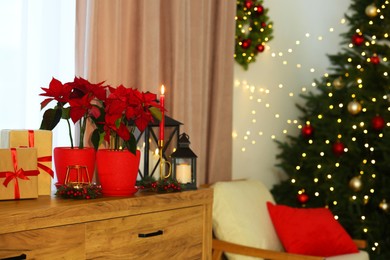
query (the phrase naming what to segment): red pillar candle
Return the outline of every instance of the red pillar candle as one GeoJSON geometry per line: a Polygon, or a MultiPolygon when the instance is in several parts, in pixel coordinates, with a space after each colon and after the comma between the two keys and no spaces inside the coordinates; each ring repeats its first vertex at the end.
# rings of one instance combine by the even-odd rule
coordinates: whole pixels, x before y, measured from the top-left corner
{"type": "Polygon", "coordinates": [[[164,101],[165,95],[164,97],[165,89],[164,85],[162,85],[161,88],[160,102],[161,110],[161,115],[160,128],[159,139],[163,144],[164,138],[164,132],[165,118],[164,113],[165,115],[164,101]]]}

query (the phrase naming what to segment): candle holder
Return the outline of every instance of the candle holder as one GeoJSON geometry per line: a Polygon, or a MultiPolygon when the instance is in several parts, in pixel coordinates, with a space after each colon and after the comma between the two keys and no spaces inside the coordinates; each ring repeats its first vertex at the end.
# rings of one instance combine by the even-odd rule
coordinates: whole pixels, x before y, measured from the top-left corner
{"type": "Polygon", "coordinates": [[[102,197],[102,191],[101,186],[91,182],[88,172],[87,166],[77,165],[71,165],[67,166],[67,170],[64,184],[57,185],[57,190],[55,194],[60,197],[67,199],[93,199],[97,198],[102,197]],[[73,177],[72,170],[76,176],[75,180],[70,176],[72,175],[73,177]]]}
{"type": "Polygon", "coordinates": [[[170,162],[164,159],[163,153],[164,149],[164,142],[163,140],[159,140],[159,159],[160,165],[159,163],[160,169],[160,180],[163,180],[169,178],[171,175],[172,170],[172,166],[170,162]],[[165,175],[166,164],[168,167],[168,173],[166,174],[165,175]]]}
{"type": "Polygon", "coordinates": [[[86,184],[90,184],[91,182],[88,172],[88,170],[87,166],[79,165],[68,165],[67,168],[65,180],[65,184],[69,184],[77,186],[80,185],[86,184]],[[71,176],[72,170],[74,170],[76,174],[76,181],[73,181],[73,177],[72,179],[71,176]]]}

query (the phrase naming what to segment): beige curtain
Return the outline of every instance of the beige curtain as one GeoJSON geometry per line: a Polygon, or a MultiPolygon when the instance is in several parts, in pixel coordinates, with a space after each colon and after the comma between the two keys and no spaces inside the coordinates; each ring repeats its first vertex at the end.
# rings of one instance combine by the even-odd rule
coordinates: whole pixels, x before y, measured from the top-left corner
{"type": "Polygon", "coordinates": [[[234,20],[236,4],[235,0],[85,0],[77,0],[76,51],[76,74],[94,82],[103,81],[113,85],[123,84],[127,87],[135,87],[144,91],[148,90],[158,94],[161,83],[165,85],[167,115],[183,123],[181,130],[190,136],[191,148],[198,156],[198,184],[231,179],[232,141],[231,135],[232,129],[233,54],[234,50],[234,20]]]}

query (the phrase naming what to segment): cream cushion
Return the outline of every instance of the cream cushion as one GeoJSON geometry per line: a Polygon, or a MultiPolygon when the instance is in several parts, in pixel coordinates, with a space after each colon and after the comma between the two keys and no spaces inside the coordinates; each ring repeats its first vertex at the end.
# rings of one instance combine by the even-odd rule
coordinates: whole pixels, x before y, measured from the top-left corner
{"type": "MultiPolygon", "coordinates": [[[[213,230],[215,235],[218,239],[234,243],[253,247],[270,249],[272,250],[283,251],[283,248],[279,240],[275,231],[266,206],[266,201],[274,202],[273,197],[265,185],[258,181],[252,180],[245,180],[243,181],[219,182],[213,185],[214,192],[213,213],[213,230]]],[[[246,257],[228,254],[229,259],[237,260],[240,259],[255,259],[250,257],[246,257]]]]}

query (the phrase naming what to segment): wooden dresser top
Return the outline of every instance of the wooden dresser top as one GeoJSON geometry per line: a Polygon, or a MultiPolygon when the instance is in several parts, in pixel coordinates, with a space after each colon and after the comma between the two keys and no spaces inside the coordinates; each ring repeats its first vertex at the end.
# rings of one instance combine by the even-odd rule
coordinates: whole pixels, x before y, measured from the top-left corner
{"type": "Polygon", "coordinates": [[[200,189],[198,190],[160,194],[145,192],[139,192],[131,197],[106,197],[98,199],[88,200],[77,200],[63,199],[52,196],[41,196],[37,199],[13,201],[0,201],[0,234],[40,228],[42,228],[101,220],[111,218],[128,216],[160,211],[208,204],[210,206],[212,202],[213,193],[211,189],[200,189]]]}

